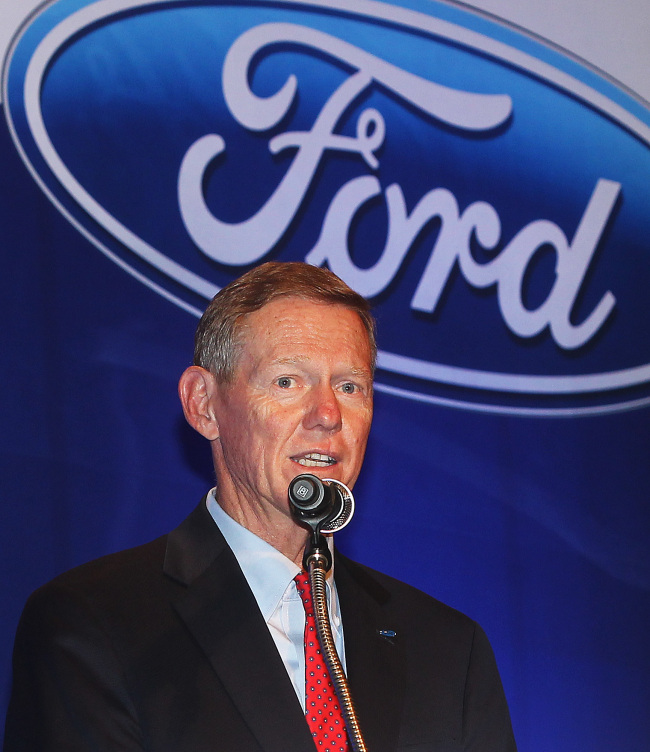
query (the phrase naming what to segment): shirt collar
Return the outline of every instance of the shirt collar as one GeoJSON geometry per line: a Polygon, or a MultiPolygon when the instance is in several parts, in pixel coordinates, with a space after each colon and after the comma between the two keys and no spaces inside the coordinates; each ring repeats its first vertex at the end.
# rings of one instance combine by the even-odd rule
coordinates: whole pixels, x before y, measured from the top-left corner
{"type": "MultiPolygon", "coordinates": [[[[268,621],[291,582],[301,570],[296,564],[268,543],[238,523],[225,512],[216,500],[216,489],[212,488],[207,497],[207,508],[234,554],[251,589],[265,620],[268,621]]],[[[337,623],[339,618],[337,599],[331,597],[331,589],[333,582],[333,566],[327,576],[330,614],[337,623]]],[[[332,551],[332,536],[327,536],[328,544],[332,551]]]]}

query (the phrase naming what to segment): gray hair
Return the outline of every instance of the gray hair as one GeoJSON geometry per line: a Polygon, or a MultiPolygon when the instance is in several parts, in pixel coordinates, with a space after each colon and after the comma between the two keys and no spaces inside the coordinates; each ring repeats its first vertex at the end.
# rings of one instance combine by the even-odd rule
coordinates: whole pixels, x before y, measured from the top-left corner
{"type": "Polygon", "coordinates": [[[267,262],[250,270],[223,288],[212,300],[202,315],[195,334],[194,365],[200,366],[212,372],[220,383],[232,382],[241,346],[241,318],[282,297],[296,297],[308,300],[342,306],[357,313],[367,333],[371,352],[371,366],[374,371],[377,350],[374,318],[371,313],[369,303],[331,271],[301,262],[267,262]]]}

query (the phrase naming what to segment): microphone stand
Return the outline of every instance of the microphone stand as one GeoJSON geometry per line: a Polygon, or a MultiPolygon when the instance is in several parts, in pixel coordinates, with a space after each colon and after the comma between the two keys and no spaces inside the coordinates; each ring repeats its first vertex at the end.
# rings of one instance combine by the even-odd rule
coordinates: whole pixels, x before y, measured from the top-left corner
{"type": "Polygon", "coordinates": [[[353,752],[367,752],[359,725],[347,680],[340,661],[332,635],[326,595],[326,576],[332,565],[332,558],[328,545],[321,531],[333,532],[344,527],[351,518],[354,510],[354,500],[350,490],[342,482],[331,479],[322,479],[312,474],[300,474],[290,483],[288,493],[291,510],[299,522],[310,530],[310,535],[303,558],[303,566],[309,577],[312,593],[317,631],[322,653],[331,676],[335,691],[340,703],[353,752]]]}
{"type": "Polygon", "coordinates": [[[336,694],[340,702],[353,752],[368,752],[365,744],[358,721],[347,679],[338,655],[332,634],[326,595],[326,577],[332,563],[332,559],[326,540],[320,532],[319,525],[313,531],[305,550],[303,564],[309,575],[312,592],[318,636],[322,651],[333,682],[336,694]]]}

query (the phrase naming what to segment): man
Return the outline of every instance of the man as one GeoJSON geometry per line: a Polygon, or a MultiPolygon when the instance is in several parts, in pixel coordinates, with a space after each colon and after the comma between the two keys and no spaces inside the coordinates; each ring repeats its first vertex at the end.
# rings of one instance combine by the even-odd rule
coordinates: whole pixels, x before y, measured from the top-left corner
{"type": "MultiPolygon", "coordinates": [[[[222,751],[314,752],[314,738],[305,718],[304,613],[294,578],[299,574],[307,533],[290,512],[286,490],[294,476],[306,472],[353,486],[361,468],[372,417],[372,382],[375,354],[374,326],[366,302],[329,271],[298,263],[266,263],[221,290],[205,312],[197,329],[194,364],[181,375],[179,393],[187,421],[211,443],[217,486],[175,531],[149,544],[95,561],[62,575],[32,595],[21,620],[14,653],[14,687],[8,715],[5,752],[137,750],[180,752],[222,751]]],[[[482,630],[468,618],[412,588],[336,554],[328,589],[332,624],[369,752],[400,750],[507,752],[515,749],[508,712],[492,651],[482,630]]]]}

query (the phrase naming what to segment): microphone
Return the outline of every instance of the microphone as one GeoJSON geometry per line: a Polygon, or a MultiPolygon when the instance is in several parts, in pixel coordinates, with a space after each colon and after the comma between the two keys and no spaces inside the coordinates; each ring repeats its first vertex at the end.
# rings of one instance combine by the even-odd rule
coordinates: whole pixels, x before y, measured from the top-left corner
{"type": "Polygon", "coordinates": [[[288,495],[292,514],[304,526],[312,531],[306,544],[302,562],[304,570],[309,573],[309,580],[312,592],[317,629],[317,636],[324,659],[333,681],[336,695],[341,703],[346,724],[354,751],[365,752],[366,748],[359,727],[347,680],[338,655],[331,629],[327,603],[326,576],[332,565],[332,557],[329,545],[322,533],[338,531],[347,525],[354,512],[354,499],[350,490],[343,482],[333,479],[322,479],[312,474],[305,473],[295,477],[289,484],[288,495]]]}
{"type": "Polygon", "coordinates": [[[333,533],[345,527],[353,516],[355,504],[353,496],[349,488],[343,482],[333,479],[322,479],[312,474],[305,473],[297,476],[289,484],[288,493],[291,509],[294,516],[312,529],[316,533],[333,533]]]}

